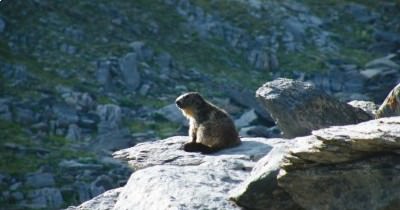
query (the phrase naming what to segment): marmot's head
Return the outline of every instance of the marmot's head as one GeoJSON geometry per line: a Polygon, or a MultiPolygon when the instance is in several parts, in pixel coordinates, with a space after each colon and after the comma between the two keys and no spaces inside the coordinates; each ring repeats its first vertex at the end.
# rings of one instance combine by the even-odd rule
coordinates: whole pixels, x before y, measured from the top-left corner
{"type": "Polygon", "coordinates": [[[184,113],[187,117],[193,117],[194,114],[198,108],[204,105],[205,101],[199,93],[195,92],[189,92],[184,94],[183,94],[176,99],[176,104],[184,113]]]}

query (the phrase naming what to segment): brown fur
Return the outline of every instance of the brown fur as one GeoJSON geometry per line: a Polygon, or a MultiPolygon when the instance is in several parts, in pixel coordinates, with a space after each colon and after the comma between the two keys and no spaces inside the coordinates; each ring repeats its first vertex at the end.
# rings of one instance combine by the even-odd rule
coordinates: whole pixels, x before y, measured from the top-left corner
{"type": "Polygon", "coordinates": [[[192,141],[184,145],[184,151],[208,153],[214,152],[224,148],[227,148],[239,145],[241,142],[232,120],[226,112],[204,99],[196,92],[190,92],[179,96],[176,100],[177,107],[181,109],[183,114],[189,121],[189,135],[192,141]]]}

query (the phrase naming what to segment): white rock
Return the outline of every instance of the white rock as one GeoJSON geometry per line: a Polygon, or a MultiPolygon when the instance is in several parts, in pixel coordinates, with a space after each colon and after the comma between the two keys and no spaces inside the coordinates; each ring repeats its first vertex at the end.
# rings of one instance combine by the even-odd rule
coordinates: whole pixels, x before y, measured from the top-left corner
{"type": "Polygon", "coordinates": [[[131,148],[115,152],[114,156],[121,159],[127,160],[131,166],[140,170],[132,174],[128,182],[122,191],[113,209],[115,210],[136,209],[156,210],[165,209],[242,209],[229,200],[229,191],[245,179],[249,174],[256,161],[269,152],[272,147],[283,144],[287,141],[282,139],[246,138],[242,139],[242,145],[234,148],[223,150],[212,155],[203,155],[199,153],[188,153],[180,149],[183,143],[189,141],[189,137],[174,137],[160,141],[143,143],[131,148]]]}

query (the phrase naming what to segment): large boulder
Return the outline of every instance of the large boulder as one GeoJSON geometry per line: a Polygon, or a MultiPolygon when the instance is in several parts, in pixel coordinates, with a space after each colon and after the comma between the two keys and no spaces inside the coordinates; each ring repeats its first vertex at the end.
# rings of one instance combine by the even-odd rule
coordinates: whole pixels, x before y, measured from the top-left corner
{"type": "Polygon", "coordinates": [[[399,116],[400,114],[400,84],[398,84],[388,95],[382,104],[379,108],[376,115],[377,118],[395,116],[399,116]]]}
{"type": "MultiPolygon", "coordinates": [[[[279,201],[277,195],[285,195],[284,198],[290,197],[292,202],[305,209],[397,209],[400,204],[400,192],[399,159],[398,152],[400,148],[400,117],[380,119],[366,122],[355,125],[337,126],[316,131],[310,136],[293,139],[290,143],[273,149],[268,155],[259,161],[253,169],[250,177],[232,192],[231,196],[239,205],[253,209],[275,209],[274,204],[279,201]]],[[[292,206],[280,209],[293,209],[292,206]]]]}
{"type": "Polygon", "coordinates": [[[380,210],[397,209],[400,204],[400,186],[399,165],[400,159],[398,153],[400,149],[400,117],[393,117],[374,120],[354,125],[338,126],[313,131],[312,135],[289,140],[283,139],[243,138],[241,146],[223,150],[211,155],[203,155],[199,153],[188,153],[180,149],[185,142],[189,141],[189,137],[173,137],[165,140],[141,143],[133,147],[115,152],[114,157],[128,162],[130,166],[136,169],[125,186],[117,191],[108,191],[96,198],[72,209],[100,209],[104,210],[135,209],[244,209],[298,210],[303,209],[367,209],[380,210]]]}
{"type": "Polygon", "coordinates": [[[119,151],[113,154],[116,157],[125,160],[133,167],[140,170],[132,174],[127,184],[121,193],[113,209],[115,210],[126,209],[144,209],[148,210],[171,209],[242,209],[228,199],[228,192],[247,177],[256,160],[267,154],[270,149],[276,145],[284,144],[284,140],[280,139],[244,138],[241,146],[234,148],[221,151],[213,155],[204,155],[197,153],[187,153],[180,149],[183,143],[189,141],[189,137],[174,137],[166,140],[150,143],[144,143],[132,148],[119,151]],[[143,199],[146,197],[152,199],[143,199]]]}
{"type": "Polygon", "coordinates": [[[312,84],[283,78],[280,78],[266,83],[256,91],[256,96],[273,118],[285,136],[290,138],[308,135],[314,130],[327,127],[334,125],[339,125],[354,124],[371,119],[371,117],[361,109],[355,108],[334,98],[315,88],[312,84]]]}
{"type": "MultiPolygon", "coordinates": [[[[108,202],[110,201],[107,208],[101,209],[147,209],[145,210],[160,209],[227,209],[238,210],[242,208],[238,206],[228,198],[228,192],[245,179],[249,174],[256,161],[265,155],[274,147],[286,143],[285,139],[243,138],[243,142],[240,146],[220,151],[212,155],[205,155],[198,153],[189,153],[180,149],[184,143],[189,141],[189,137],[181,137],[177,136],[165,140],[141,143],[134,147],[118,151],[114,153],[114,157],[128,162],[129,165],[137,170],[132,175],[128,182],[123,188],[117,199],[101,199],[108,202]]],[[[84,209],[89,206],[87,202],[74,209],[84,209]]],[[[108,191],[109,194],[113,192],[108,191]]]]}

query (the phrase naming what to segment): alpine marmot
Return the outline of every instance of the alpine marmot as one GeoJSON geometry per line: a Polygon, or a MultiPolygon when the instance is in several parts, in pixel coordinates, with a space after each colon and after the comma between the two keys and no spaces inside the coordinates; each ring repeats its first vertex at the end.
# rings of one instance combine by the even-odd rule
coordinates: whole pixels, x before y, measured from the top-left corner
{"type": "Polygon", "coordinates": [[[191,142],[184,144],[183,149],[188,152],[194,152],[211,153],[219,150],[225,148],[233,147],[239,145],[241,141],[232,120],[225,110],[219,108],[206,100],[197,92],[190,92],[179,96],[176,100],[176,104],[183,114],[189,121],[189,135],[191,138],[191,142]]]}

